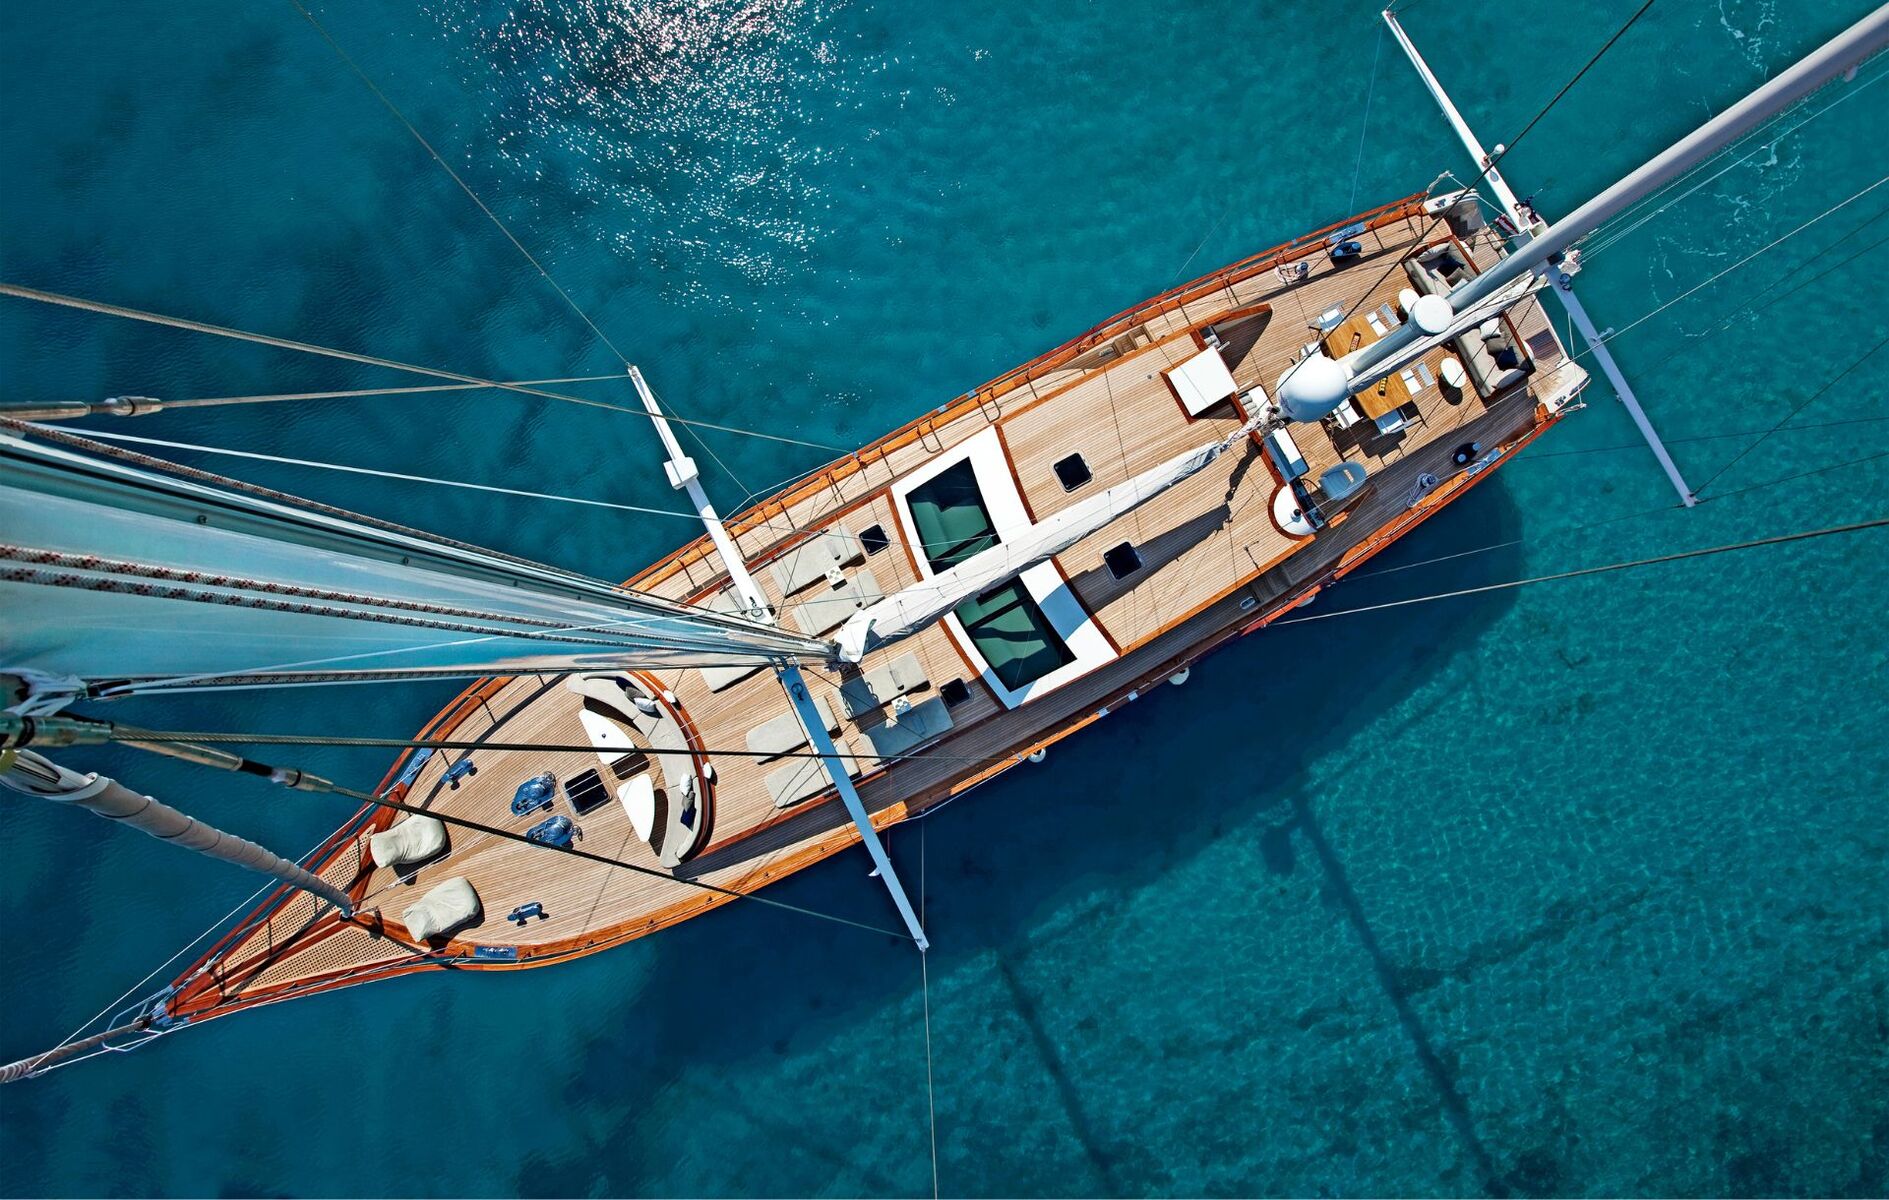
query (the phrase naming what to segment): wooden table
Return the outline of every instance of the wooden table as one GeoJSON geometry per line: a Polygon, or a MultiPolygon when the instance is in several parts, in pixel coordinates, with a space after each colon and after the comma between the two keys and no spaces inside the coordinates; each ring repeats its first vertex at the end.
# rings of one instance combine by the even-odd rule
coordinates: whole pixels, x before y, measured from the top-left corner
{"type": "MultiPolygon", "coordinates": [[[[1356,394],[1355,400],[1368,419],[1376,420],[1411,402],[1411,396],[1399,374],[1394,373],[1378,383],[1356,394]]],[[[1335,359],[1342,359],[1351,353],[1375,342],[1380,336],[1368,323],[1368,312],[1351,316],[1329,334],[1324,343],[1328,354],[1335,359]]]]}

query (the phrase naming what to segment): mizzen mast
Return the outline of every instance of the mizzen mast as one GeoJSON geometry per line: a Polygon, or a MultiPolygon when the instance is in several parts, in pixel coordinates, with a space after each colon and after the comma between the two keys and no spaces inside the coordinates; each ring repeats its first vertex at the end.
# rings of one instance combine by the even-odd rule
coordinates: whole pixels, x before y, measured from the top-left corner
{"type": "MultiPolygon", "coordinates": [[[[1686,505],[1694,503],[1691,490],[1681,477],[1584,312],[1572,298],[1566,256],[1576,243],[1625,209],[1731,144],[1746,132],[1857,65],[1889,43],[1889,4],[1875,10],[1552,225],[1524,213],[1506,182],[1492,185],[1525,237],[1506,258],[1454,288],[1447,296],[1424,297],[1412,319],[1342,363],[1314,356],[1294,368],[1281,380],[1281,408],[1295,420],[1316,419],[1356,392],[1406,365],[1414,356],[1461,326],[1461,317],[1531,284],[1534,276],[1545,275],[1576,321],[1686,505]]],[[[1494,167],[1504,150],[1486,154],[1390,12],[1384,13],[1389,24],[1486,177],[1499,178],[1494,167]]]]}
{"type": "MultiPolygon", "coordinates": [[[[1572,291],[1572,275],[1561,264],[1553,264],[1547,270],[1553,293],[1585,341],[1586,346],[1657,459],[1684,506],[1694,506],[1696,498],[1646,414],[1635,393],[1581,301],[1572,291]]],[[[1393,9],[1385,9],[1383,18],[1472,159],[1483,168],[1482,174],[1517,230],[1532,238],[1543,228],[1537,215],[1520,200],[1501,173],[1498,163],[1506,148],[1499,146],[1493,157],[1483,147],[1398,20],[1393,9]]]]}

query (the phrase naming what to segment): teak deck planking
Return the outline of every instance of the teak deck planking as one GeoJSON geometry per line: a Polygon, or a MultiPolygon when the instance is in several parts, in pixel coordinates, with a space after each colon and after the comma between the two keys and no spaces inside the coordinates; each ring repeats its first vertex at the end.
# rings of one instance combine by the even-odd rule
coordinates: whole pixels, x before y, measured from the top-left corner
{"type": "MultiPolygon", "coordinates": [[[[985,687],[942,622],[869,657],[863,667],[915,652],[931,684],[915,701],[960,678],[972,697],[952,710],[953,730],[909,759],[867,767],[858,786],[876,825],[893,823],[1010,767],[1034,746],[1069,733],[1224,639],[1259,625],[1295,601],[1313,576],[1370,552],[1373,529],[1405,528],[1452,498],[1406,514],[1385,500],[1400,467],[1433,460],[1466,429],[1493,440],[1527,438],[1544,427],[1536,397],[1574,392],[1585,378],[1563,355],[1533,299],[1516,310],[1518,332],[1536,348],[1537,373],[1500,397],[1448,396],[1435,384],[1413,396],[1420,418],[1394,436],[1305,424],[1292,429],[1312,476],[1345,458],[1364,462],[1381,484],[1378,496],[1347,514],[1358,527],[1293,538],[1274,525],[1270,500],[1280,481],[1261,446],[1248,437],[1204,471],[1058,556],[1057,566],[1119,657],[1012,712],[985,687]],[[1140,549],[1144,567],[1118,582],[1102,566],[1102,551],[1125,539],[1140,549]]],[[[824,584],[782,598],[767,564],[820,528],[882,526],[892,544],[846,572],[869,568],[885,592],[920,580],[886,485],[986,429],[997,427],[1025,506],[1036,521],[1172,456],[1237,430],[1245,417],[1231,401],[1189,420],[1162,375],[1200,349],[1202,327],[1218,323],[1236,383],[1269,391],[1315,332],[1310,322],[1333,304],[1367,313],[1409,284],[1398,263],[1437,235],[1415,201],[1378,211],[1361,257],[1335,267],[1309,242],[1310,278],[1286,285],[1267,262],[1217,273],[1143,307],[1148,318],[1117,323],[1045,357],[1046,368],[1014,373],[735,517],[729,525],[780,619],[824,584]],[[1069,453],[1081,453],[1094,478],[1074,495],[1064,492],[1051,467],[1069,453]]],[[[207,1013],[448,961],[467,967],[537,965],[639,936],[727,901],[726,895],[453,827],[448,855],[401,879],[382,866],[360,873],[364,838],[399,814],[381,814],[338,843],[321,868],[330,879],[354,886],[363,917],[349,925],[295,892],[218,954],[211,984],[200,980],[182,995],[179,1011],[207,1013]],[[410,943],[399,914],[428,888],[453,875],[469,878],[483,901],[480,920],[433,948],[410,943]],[[535,900],[549,917],[516,926],[505,914],[535,900]],[[474,946],[518,960],[471,959],[474,946]]],[[[743,893],[857,843],[858,836],[830,791],[777,812],[763,779],[792,758],[758,762],[745,753],[747,731],[787,709],[777,678],[766,668],[716,694],[691,670],[641,673],[673,690],[713,771],[710,838],[678,874],[743,893]]],[[[449,789],[441,780],[460,752],[434,754],[405,795],[408,803],[522,831],[547,814],[512,818],[508,803],[519,780],[549,770],[564,778],[601,763],[587,750],[474,750],[478,772],[449,789]]],[[[551,676],[495,680],[463,698],[432,737],[587,746],[576,697],[551,676]]],[[[702,603],[727,583],[699,543],[630,582],[659,596],[702,603]]],[[[578,820],[584,850],[659,869],[614,798],[578,820]]],[[[847,721],[832,696],[840,680],[827,668],[807,668],[808,682],[842,720],[840,750],[869,753],[862,729],[885,720],[883,710],[847,721]]],[[[1480,266],[1500,252],[1486,229],[1465,244],[1480,266]]],[[[1434,375],[1449,349],[1424,356],[1434,375]]]]}

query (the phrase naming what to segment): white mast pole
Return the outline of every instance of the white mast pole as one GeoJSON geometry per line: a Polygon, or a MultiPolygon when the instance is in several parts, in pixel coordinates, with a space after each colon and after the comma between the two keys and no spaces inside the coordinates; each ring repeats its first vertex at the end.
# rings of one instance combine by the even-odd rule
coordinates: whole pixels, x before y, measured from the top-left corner
{"type": "Polygon", "coordinates": [[[536,563],[311,506],[158,472],[44,440],[28,426],[0,430],[0,606],[7,613],[0,641],[0,669],[41,680],[164,680],[166,686],[218,686],[262,673],[282,682],[450,671],[503,673],[537,669],[608,669],[625,664],[721,662],[803,656],[825,660],[828,643],[735,616],[700,610],[536,563]]]}
{"type": "MultiPolygon", "coordinates": [[[[1652,451],[1683,505],[1691,508],[1696,502],[1695,496],[1653,426],[1630,385],[1579,299],[1572,292],[1571,278],[1557,267],[1550,270],[1554,294],[1581,333],[1590,353],[1652,451]]],[[[1482,174],[1518,230],[1531,237],[1540,221],[1532,212],[1524,212],[1521,202],[1414,45],[1392,10],[1386,9],[1382,16],[1474,162],[1484,169],[1482,174]]]]}
{"type": "MultiPolygon", "coordinates": [[[[928,951],[928,939],[908,897],[821,716],[812,701],[796,663],[786,658],[775,663],[777,677],[843,804],[919,951],[928,951]]],[[[667,451],[666,471],[672,486],[685,492],[696,509],[727,570],[733,588],[754,621],[773,622],[772,610],[740,551],[708,499],[693,459],[683,452],[664,413],[637,366],[629,366],[629,376],[667,451]]]]}

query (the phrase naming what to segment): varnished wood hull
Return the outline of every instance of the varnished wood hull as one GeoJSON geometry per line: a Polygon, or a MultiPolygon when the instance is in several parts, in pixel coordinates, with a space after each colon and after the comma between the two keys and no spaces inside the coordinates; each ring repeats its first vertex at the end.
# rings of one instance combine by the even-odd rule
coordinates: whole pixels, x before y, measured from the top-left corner
{"type": "MultiPolygon", "coordinates": [[[[1124,587],[1057,562],[1067,584],[1094,614],[1113,654],[1106,666],[1016,710],[979,695],[934,759],[882,764],[861,777],[875,827],[886,827],[950,800],[1112,712],[1235,637],[1265,628],[1452,503],[1561,418],[1582,380],[1536,311],[1516,331],[1557,352],[1524,387],[1422,411],[1424,436],[1378,454],[1375,487],[1315,539],[1295,539],[1253,506],[1270,467],[1258,452],[1147,520],[1160,527],[1136,532],[1163,556],[1144,582],[1124,587]],[[1457,441],[1475,441],[1498,457],[1467,473],[1447,461],[1457,441]],[[1428,469],[1444,482],[1407,504],[1408,480],[1428,469]]],[[[816,529],[851,520],[891,521],[888,487],[932,455],[946,454],[986,427],[996,429],[1032,520],[1057,496],[1037,479],[1039,465],[1077,443],[1102,459],[1077,419],[1095,412],[1095,383],[1106,386],[1117,439],[1153,456],[1205,433],[1162,407],[1156,368],[1198,347],[1203,324],[1248,325],[1254,340],[1240,364],[1248,379],[1272,386],[1282,346],[1305,338],[1294,303],[1353,302],[1367,284],[1396,295],[1395,266],[1435,228],[1420,196],[1407,198],[1254,256],[1155,298],[869,445],[731,519],[728,525],[757,569],[788,551],[816,529]],[[1362,221],[1378,250],[1344,274],[1324,263],[1323,233],[1362,221]],[[1310,285],[1286,285],[1274,268],[1301,259],[1319,263],[1310,285]]],[[[314,858],[324,876],[351,889],[369,915],[344,922],[300,893],[278,892],[175,982],[165,1017],[196,1020],[366,981],[430,969],[526,969],[595,953],[704,913],[736,896],[675,885],[559,875],[498,848],[471,847],[452,869],[483,870],[495,902],[480,928],[438,945],[415,944],[375,903],[391,885],[361,858],[361,837],[397,815],[370,807],[357,814],[314,858]],[[604,897],[580,928],[511,931],[494,927],[509,896],[574,896],[579,885],[604,897]]],[[[712,842],[683,872],[738,893],[752,892],[857,843],[859,835],[828,795],[777,814],[756,798],[760,767],[710,753],[738,744],[742,706],[764,705],[767,680],[713,694],[675,678],[692,721],[690,743],[718,767],[712,842]]],[[[491,678],[465,689],[421,734],[436,739],[568,741],[578,737],[545,680],[491,678]]],[[[705,537],[627,581],[640,589],[698,603],[711,598],[724,580],[705,537]]],[[[930,678],[976,672],[967,648],[942,632],[920,646],[930,678]]],[[[456,803],[424,771],[406,796],[428,803],[456,803]]],[[[881,560],[888,588],[915,576],[918,565],[904,545],[905,561],[881,560]]],[[[499,758],[490,770],[501,782],[525,760],[499,758]]],[[[1332,453],[1348,458],[1345,441],[1333,434],[1332,453]]],[[[1125,443],[1118,474],[1135,466],[1125,443]]]]}

